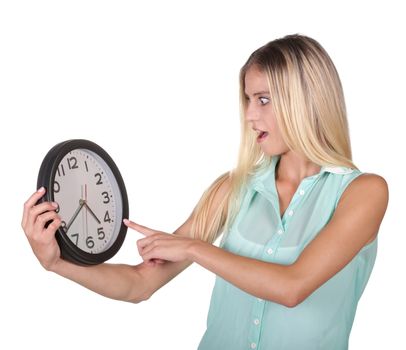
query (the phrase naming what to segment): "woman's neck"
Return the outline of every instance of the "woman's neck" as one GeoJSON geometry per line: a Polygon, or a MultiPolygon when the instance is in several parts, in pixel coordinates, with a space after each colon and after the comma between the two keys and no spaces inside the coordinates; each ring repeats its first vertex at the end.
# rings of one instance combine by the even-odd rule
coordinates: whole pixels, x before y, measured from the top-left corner
{"type": "Polygon", "coordinates": [[[280,156],[275,172],[276,176],[276,180],[282,182],[286,182],[297,186],[305,178],[319,173],[321,169],[320,166],[312,162],[306,158],[293,151],[288,151],[280,156]]]}

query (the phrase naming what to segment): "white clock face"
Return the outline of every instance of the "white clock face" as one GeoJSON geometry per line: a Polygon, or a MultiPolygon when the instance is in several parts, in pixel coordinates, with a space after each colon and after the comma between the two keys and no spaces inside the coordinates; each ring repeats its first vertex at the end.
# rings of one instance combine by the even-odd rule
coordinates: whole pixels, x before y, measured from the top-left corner
{"type": "Polygon", "coordinates": [[[86,149],[75,149],[65,155],[58,167],[54,181],[54,200],[59,206],[59,214],[62,220],[62,229],[72,242],[79,248],[87,253],[96,254],[106,251],[115,241],[120,230],[123,212],[121,196],[117,182],[111,170],[104,160],[98,154],[86,149]]]}

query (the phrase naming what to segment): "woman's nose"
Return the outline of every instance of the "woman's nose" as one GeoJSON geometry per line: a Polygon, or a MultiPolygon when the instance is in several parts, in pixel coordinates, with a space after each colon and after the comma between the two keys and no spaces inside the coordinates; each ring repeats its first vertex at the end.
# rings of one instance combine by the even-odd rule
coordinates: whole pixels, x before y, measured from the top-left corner
{"type": "Polygon", "coordinates": [[[259,114],[256,108],[253,106],[249,104],[248,104],[245,111],[245,117],[247,122],[253,121],[257,121],[259,118],[259,114]]]}

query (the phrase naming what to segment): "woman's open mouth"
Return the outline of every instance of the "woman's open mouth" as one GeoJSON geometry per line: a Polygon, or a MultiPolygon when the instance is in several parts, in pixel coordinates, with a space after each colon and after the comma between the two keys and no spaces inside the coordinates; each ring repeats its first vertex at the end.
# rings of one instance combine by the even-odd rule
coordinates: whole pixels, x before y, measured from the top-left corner
{"type": "Polygon", "coordinates": [[[259,143],[263,141],[268,135],[268,132],[262,131],[257,130],[258,135],[257,138],[257,142],[259,143]]]}

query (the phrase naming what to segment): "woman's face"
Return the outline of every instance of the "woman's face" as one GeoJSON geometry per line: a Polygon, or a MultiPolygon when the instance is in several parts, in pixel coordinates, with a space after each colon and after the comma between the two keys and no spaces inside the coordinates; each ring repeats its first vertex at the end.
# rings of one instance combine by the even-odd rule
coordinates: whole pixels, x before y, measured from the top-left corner
{"type": "Polygon", "coordinates": [[[275,155],[280,155],[289,151],[289,149],[283,140],[277,123],[270,98],[267,75],[256,66],[252,66],[247,71],[245,75],[245,92],[246,104],[245,117],[249,125],[257,134],[257,141],[265,154],[272,156],[275,155]]]}

